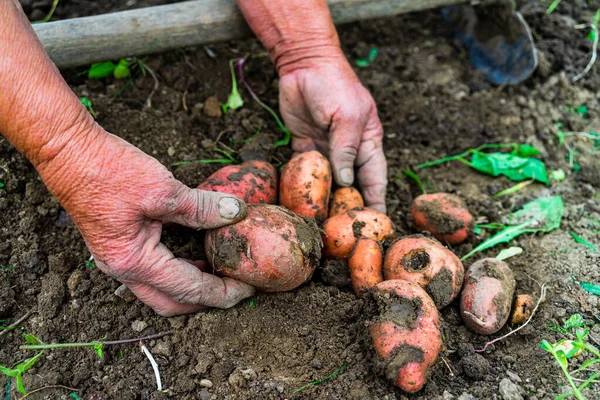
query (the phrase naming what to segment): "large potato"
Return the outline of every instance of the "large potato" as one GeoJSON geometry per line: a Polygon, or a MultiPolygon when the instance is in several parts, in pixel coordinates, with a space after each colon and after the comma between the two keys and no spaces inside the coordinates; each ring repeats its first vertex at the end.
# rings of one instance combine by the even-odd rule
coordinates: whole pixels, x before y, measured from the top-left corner
{"type": "Polygon", "coordinates": [[[315,219],[320,222],[326,219],[328,214],[328,207],[332,181],[332,177],[331,168],[329,162],[323,155],[316,151],[312,151],[296,155],[284,166],[281,172],[281,181],[279,191],[279,204],[298,214],[315,219]]]}
{"type": "Polygon", "coordinates": [[[446,193],[436,193],[434,194],[424,194],[417,197],[413,202],[410,209],[416,226],[422,231],[426,231],[430,232],[439,240],[443,243],[454,245],[462,243],[468,236],[473,229],[474,225],[474,220],[461,198],[454,195],[446,193]]]}
{"type": "Polygon", "coordinates": [[[303,218],[281,207],[270,205],[259,204],[248,206],[248,214],[245,219],[235,224],[209,231],[206,236],[205,243],[207,258],[217,274],[234,278],[254,286],[259,290],[271,292],[292,290],[310,278],[320,258],[322,243],[318,228],[313,220],[303,218]]]}
{"type": "Polygon", "coordinates": [[[261,203],[274,204],[277,200],[278,178],[276,169],[269,163],[262,161],[248,161],[238,165],[233,165],[224,167],[218,170],[197,187],[198,189],[218,192],[230,194],[242,199],[248,204],[254,204],[261,203]]]}
{"type": "Polygon", "coordinates": [[[419,284],[431,296],[439,310],[445,307],[457,296],[461,289],[464,277],[464,266],[456,255],[436,241],[422,236],[404,238],[394,243],[387,251],[383,269],[385,279],[400,279],[409,281],[419,284]]]}
{"type": "Polygon", "coordinates": [[[492,258],[488,258],[477,261],[467,270],[460,305],[462,319],[470,330],[483,335],[493,334],[502,328],[510,315],[512,300],[516,284],[513,272],[505,262],[492,258]]]}
{"type": "Polygon", "coordinates": [[[367,324],[373,345],[379,357],[379,365],[386,376],[397,386],[407,392],[415,392],[420,390],[424,385],[428,376],[430,367],[434,364],[442,346],[441,334],[439,328],[439,315],[434,303],[419,285],[411,282],[400,280],[390,280],[379,283],[375,288],[374,297],[377,302],[379,312],[379,316],[367,324]]]}

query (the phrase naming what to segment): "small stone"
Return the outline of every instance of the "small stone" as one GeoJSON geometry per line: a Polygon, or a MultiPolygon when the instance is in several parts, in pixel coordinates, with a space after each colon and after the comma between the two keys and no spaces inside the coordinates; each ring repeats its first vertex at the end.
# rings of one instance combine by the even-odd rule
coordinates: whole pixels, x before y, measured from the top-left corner
{"type": "Polygon", "coordinates": [[[83,281],[84,277],[84,273],[82,270],[78,269],[72,273],[68,279],[67,284],[71,297],[74,297],[76,293],[76,290],[80,283],[83,281]]]}
{"type": "Polygon", "coordinates": [[[126,285],[123,284],[117,288],[114,293],[116,296],[124,300],[125,302],[130,303],[136,300],[137,298],[135,295],[126,285]]]}
{"type": "Polygon", "coordinates": [[[209,388],[213,386],[213,382],[207,379],[201,379],[199,385],[202,387],[207,387],[209,388]]]}
{"type": "Polygon", "coordinates": [[[598,305],[598,297],[594,295],[591,295],[587,297],[587,302],[593,307],[597,307],[598,305]]]}
{"type": "Polygon", "coordinates": [[[156,344],[152,349],[152,354],[155,355],[159,355],[167,357],[171,355],[172,351],[172,348],[171,343],[166,340],[161,340],[156,343],[156,344]]]}
{"type": "Polygon", "coordinates": [[[504,400],[523,400],[523,397],[520,395],[518,386],[509,379],[504,377],[500,383],[499,388],[499,392],[503,399],[504,400]]]}
{"type": "Polygon", "coordinates": [[[458,400],[476,400],[472,395],[463,392],[458,398],[458,400]]]}
{"type": "Polygon", "coordinates": [[[249,381],[253,380],[257,378],[257,374],[253,369],[249,368],[247,369],[241,370],[242,375],[244,378],[244,379],[249,381]]]}
{"type": "Polygon", "coordinates": [[[148,325],[145,321],[139,320],[134,320],[131,325],[131,329],[137,332],[140,332],[144,330],[148,325]]]}
{"type": "Polygon", "coordinates": [[[216,360],[215,355],[211,352],[199,353],[197,360],[197,364],[193,370],[198,374],[204,374],[208,372],[211,367],[212,367],[216,360]]]}
{"type": "Polygon", "coordinates": [[[201,142],[201,147],[202,145],[203,149],[211,149],[215,147],[215,143],[213,140],[209,139],[203,139],[201,142]]]}
{"type": "Polygon", "coordinates": [[[53,318],[58,312],[63,303],[65,293],[65,289],[60,275],[53,273],[48,273],[42,277],[42,285],[40,293],[38,296],[38,310],[41,315],[46,318],[53,318]]]}
{"type": "Polygon", "coordinates": [[[169,146],[167,150],[167,155],[171,157],[175,155],[176,151],[174,147],[173,146],[169,146]]]}
{"type": "Polygon", "coordinates": [[[507,374],[511,381],[515,383],[521,383],[522,381],[522,379],[515,373],[511,371],[507,371],[507,374]]]}
{"type": "Polygon", "coordinates": [[[241,388],[245,385],[245,380],[239,369],[237,369],[228,377],[228,381],[231,386],[235,388],[241,388]]]}
{"type": "Polygon", "coordinates": [[[212,96],[208,98],[207,98],[204,104],[204,106],[203,111],[206,116],[215,118],[217,117],[221,117],[222,113],[221,107],[221,103],[220,102],[216,96],[212,96]]]}
{"type": "Polygon", "coordinates": [[[200,400],[208,400],[212,399],[212,397],[211,393],[204,389],[199,392],[199,396],[200,400]]]}
{"type": "Polygon", "coordinates": [[[446,390],[445,389],[442,396],[443,400],[453,400],[455,397],[450,393],[446,390]]]}
{"type": "Polygon", "coordinates": [[[491,366],[488,360],[482,356],[478,354],[472,354],[462,358],[459,364],[462,368],[465,374],[470,378],[474,380],[483,380],[490,370],[491,366]]]}

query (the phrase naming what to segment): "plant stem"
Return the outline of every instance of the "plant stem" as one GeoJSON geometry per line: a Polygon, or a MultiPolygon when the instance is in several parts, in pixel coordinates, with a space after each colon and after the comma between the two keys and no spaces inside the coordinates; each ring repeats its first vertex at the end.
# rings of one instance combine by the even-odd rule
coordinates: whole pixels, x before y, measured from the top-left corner
{"type": "Polygon", "coordinates": [[[554,349],[552,349],[552,354],[555,358],[570,385],[573,389],[573,393],[574,393],[578,400],[585,400],[582,395],[579,389],[574,382],[567,369],[567,366],[562,364],[559,359],[554,349]]]}
{"type": "Polygon", "coordinates": [[[92,347],[99,344],[106,345],[110,345],[131,343],[146,340],[150,340],[162,337],[170,334],[170,331],[166,331],[160,333],[147,336],[139,338],[128,339],[109,341],[97,341],[82,343],[60,343],[52,344],[30,345],[24,345],[20,346],[20,349],[25,350],[41,350],[61,348],[86,347],[92,347]]]}
{"type": "Polygon", "coordinates": [[[455,160],[463,159],[463,162],[465,162],[464,158],[475,152],[487,149],[491,149],[512,148],[514,149],[518,147],[518,143],[510,143],[506,144],[498,143],[494,143],[490,144],[485,144],[473,149],[470,149],[463,153],[457,155],[446,157],[436,160],[420,164],[415,169],[420,169],[436,165],[455,160]]]}

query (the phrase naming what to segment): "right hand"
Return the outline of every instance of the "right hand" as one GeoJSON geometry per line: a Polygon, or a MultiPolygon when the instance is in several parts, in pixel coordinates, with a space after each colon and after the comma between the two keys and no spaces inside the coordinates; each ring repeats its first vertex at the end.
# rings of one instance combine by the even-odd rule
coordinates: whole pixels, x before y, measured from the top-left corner
{"type": "Polygon", "coordinates": [[[164,317],[194,312],[206,306],[210,307],[227,308],[254,294],[254,288],[242,282],[205,273],[186,260],[176,258],[160,241],[162,224],[171,222],[197,229],[212,229],[239,221],[246,216],[246,205],[239,199],[230,195],[191,189],[175,179],[171,173],[156,160],[118,137],[108,134],[94,123],[91,131],[66,145],[40,172],[49,188],[57,197],[80,231],[99,269],[128,286],[138,298],[164,317]]]}

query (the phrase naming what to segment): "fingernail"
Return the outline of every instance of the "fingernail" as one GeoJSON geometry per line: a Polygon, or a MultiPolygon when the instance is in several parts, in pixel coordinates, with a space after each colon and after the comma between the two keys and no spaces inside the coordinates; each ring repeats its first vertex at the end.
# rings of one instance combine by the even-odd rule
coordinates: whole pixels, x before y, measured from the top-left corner
{"type": "Polygon", "coordinates": [[[219,212],[221,217],[227,219],[233,219],[237,217],[240,212],[241,207],[239,202],[237,199],[230,197],[224,197],[220,199],[218,204],[219,208],[219,212]]]}
{"type": "Polygon", "coordinates": [[[347,185],[351,185],[353,182],[353,172],[351,168],[345,167],[347,168],[342,168],[339,173],[339,177],[342,184],[347,185]]]}

